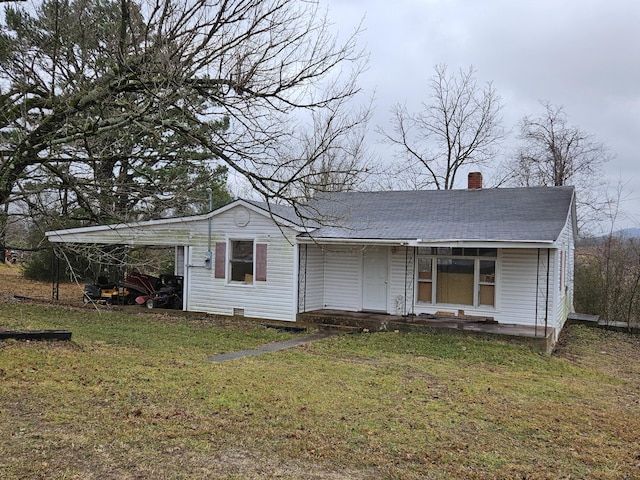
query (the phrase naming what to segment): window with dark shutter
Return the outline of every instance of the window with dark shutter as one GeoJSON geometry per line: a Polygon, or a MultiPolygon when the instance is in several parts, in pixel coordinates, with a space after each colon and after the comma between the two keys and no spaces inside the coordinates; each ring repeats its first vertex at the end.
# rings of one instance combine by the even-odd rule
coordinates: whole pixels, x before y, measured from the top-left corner
{"type": "Polygon", "coordinates": [[[253,240],[232,240],[230,246],[230,272],[229,281],[234,282],[241,282],[249,284],[252,284],[254,280],[254,244],[253,240]]]}

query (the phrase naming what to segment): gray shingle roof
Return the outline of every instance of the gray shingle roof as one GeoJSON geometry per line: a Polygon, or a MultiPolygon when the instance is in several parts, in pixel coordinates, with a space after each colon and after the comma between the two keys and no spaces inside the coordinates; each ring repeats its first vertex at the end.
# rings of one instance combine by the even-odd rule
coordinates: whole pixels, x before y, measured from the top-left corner
{"type": "MultiPolygon", "coordinates": [[[[319,228],[306,235],[318,239],[346,239],[421,240],[521,241],[525,242],[556,241],[566,222],[572,206],[574,187],[530,187],[518,188],[467,190],[440,190],[332,193],[309,202],[309,217],[320,222],[319,228]]],[[[275,206],[274,213],[292,221],[295,214],[290,207],[275,206]]]]}
{"type": "MultiPolygon", "coordinates": [[[[263,210],[268,214],[290,222],[296,225],[303,226],[303,225],[316,227],[316,229],[319,225],[316,221],[310,218],[303,220],[301,218],[292,206],[251,200],[244,200],[244,201],[257,207],[263,210]]],[[[299,210],[306,210],[302,206],[299,210]]]]}

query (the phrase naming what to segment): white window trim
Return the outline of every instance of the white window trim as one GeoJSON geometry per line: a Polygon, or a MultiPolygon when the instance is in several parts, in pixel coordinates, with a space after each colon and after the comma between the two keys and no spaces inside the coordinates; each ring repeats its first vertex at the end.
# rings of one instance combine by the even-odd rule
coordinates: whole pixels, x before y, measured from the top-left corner
{"type": "Polygon", "coordinates": [[[491,311],[498,311],[498,292],[499,288],[498,283],[501,253],[499,248],[495,256],[436,255],[432,254],[424,255],[420,255],[416,248],[415,259],[415,290],[414,294],[415,298],[415,304],[420,307],[437,307],[450,308],[454,307],[493,310],[491,311]],[[474,275],[473,298],[473,305],[463,304],[441,303],[437,303],[437,281],[438,283],[437,267],[438,259],[469,259],[474,260],[474,275]],[[481,260],[489,260],[495,262],[495,276],[493,284],[479,281],[481,260]],[[494,285],[494,305],[483,305],[479,304],[479,297],[480,285],[494,285]],[[423,280],[419,279],[419,270],[418,263],[420,258],[431,258],[431,279],[423,280]],[[431,302],[422,301],[418,299],[420,283],[431,283],[432,289],[431,298],[431,302]]]}
{"type": "Polygon", "coordinates": [[[255,238],[237,237],[227,239],[227,247],[226,284],[228,285],[241,287],[245,288],[250,287],[255,287],[256,253],[256,245],[257,243],[255,238]],[[251,241],[253,246],[252,259],[252,281],[250,282],[236,280],[232,280],[233,242],[248,242],[251,241]]]}

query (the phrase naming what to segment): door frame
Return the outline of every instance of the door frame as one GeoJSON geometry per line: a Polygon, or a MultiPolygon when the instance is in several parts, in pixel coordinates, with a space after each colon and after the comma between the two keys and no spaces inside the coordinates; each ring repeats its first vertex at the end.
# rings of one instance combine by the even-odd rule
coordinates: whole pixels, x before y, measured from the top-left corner
{"type": "Polygon", "coordinates": [[[389,295],[389,275],[390,271],[389,260],[389,248],[382,246],[366,247],[362,253],[361,284],[361,310],[364,311],[388,313],[389,295]],[[370,279],[367,268],[367,254],[370,254],[370,258],[374,258],[374,261],[378,260],[380,264],[384,266],[384,302],[372,304],[367,297],[367,292],[371,290],[367,280],[370,279]]]}

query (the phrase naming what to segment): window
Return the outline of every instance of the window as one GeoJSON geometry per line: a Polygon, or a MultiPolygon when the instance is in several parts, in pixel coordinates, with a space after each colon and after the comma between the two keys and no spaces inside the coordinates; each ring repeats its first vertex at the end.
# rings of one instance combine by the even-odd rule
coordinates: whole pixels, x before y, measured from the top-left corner
{"type": "Polygon", "coordinates": [[[219,279],[227,279],[228,282],[239,282],[251,284],[255,281],[264,283],[267,279],[267,244],[263,243],[256,243],[252,240],[230,240],[228,243],[224,242],[217,242],[215,246],[214,271],[214,278],[219,279]],[[227,262],[227,248],[229,255],[227,262]]]}
{"type": "Polygon", "coordinates": [[[495,282],[497,249],[433,247],[419,247],[417,259],[417,301],[423,303],[428,303],[479,306],[495,306],[495,282]]]}
{"type": "Polygon", "coordinates": [[[254,254],[254,244],[252,240],[233,240],[231,243],[230,268],[230,281],[238,282],[253,283],[254,266],[253,262],[254,254]]]}

